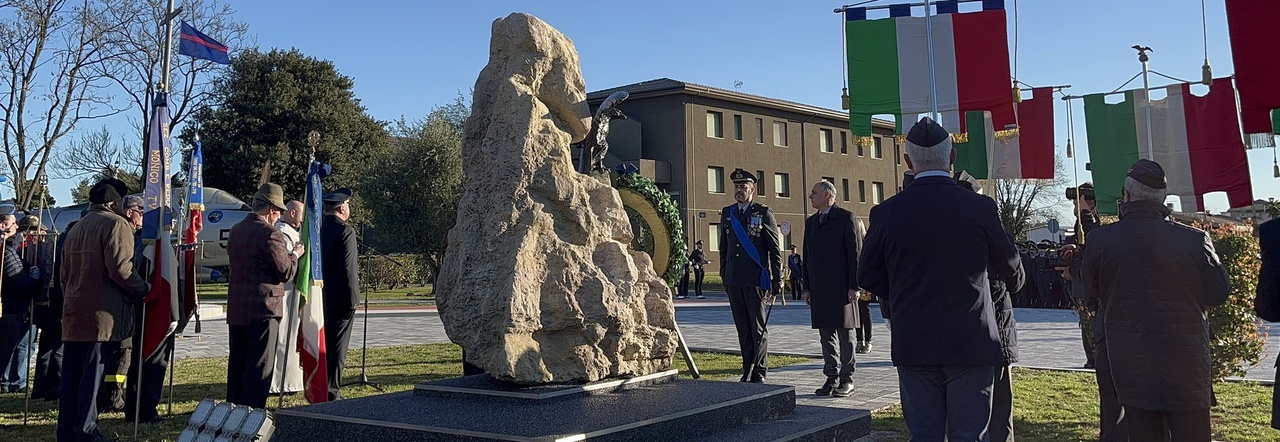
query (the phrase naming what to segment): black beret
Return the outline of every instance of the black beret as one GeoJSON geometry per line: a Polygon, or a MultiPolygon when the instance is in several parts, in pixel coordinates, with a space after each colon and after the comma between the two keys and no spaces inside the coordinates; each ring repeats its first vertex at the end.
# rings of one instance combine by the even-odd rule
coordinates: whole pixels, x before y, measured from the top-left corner
{"type": "Polygon", "coordinates": [[[740,168],[736,168],[731,174],[730,178],[733,183],[757,182],[757,177],[751,173],[744,170],[740,168]]]}
{"type": "Polygon", "coordinates": [[[908,133],[906,138],[908,142],[923,147],[929,147],[934,146],[948,139],[950,135],[945,129],[932,119],[928,117],[924,117],[913,126],[908,133]]]}
{"type": "Polygon", "coordinates": [[[324,203],[328,204],[335,205],[348,201],[352,195],[352,190],[348,188],[340,188],[324,195],[322,199],[324,203]]]}
{"type": "Polygon", "coordinates": [[[1157,163],[1153,161],[1142,159],[1134,163],[1128,171],[1126,176],[1132,178],[1148,187],[1155,189],[1165,189],[1167,185],[1165,174],[1161,166],[1157,163]]]}
{"type": "Polygon", "coordinates": [[[112,178],[108,178],[95,183],[91,188],[89,192],[89,199],[91,204],[102,204],[118,202],[122,196],[128,193],[127,187],[123,181],[112,178]]]}

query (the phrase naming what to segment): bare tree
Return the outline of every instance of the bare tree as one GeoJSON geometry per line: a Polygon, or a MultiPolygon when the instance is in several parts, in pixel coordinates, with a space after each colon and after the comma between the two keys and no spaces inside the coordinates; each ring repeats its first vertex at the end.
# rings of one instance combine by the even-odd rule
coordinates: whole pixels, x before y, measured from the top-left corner
{"type": "MultiPolygon", "coordinates": [[[[134,109],[137,119],[129,118],[140,135],[141,146],[128,153],[130,161],[142,167],[143,152],[150,141],[147,127],[156,94],[164,80],[162,68],[166,35],[162,23],[167,12],[168,0],[115,0],[107,12],[115,20],[127,22],[126,26],[104,35],[106,42],[122,55],[100,67],[101,73],[119,86],[134,109]]],[[[233,20],[234,10],[225,2],[217,0],[181,0],[177,6],[183,11],[174,21],[173,69],[169,91],[170,127],[177,127],[194,111],[210,104],[211,92],[209,85],[211,78],[223,72],[222,65],[178,55],[176,47],[180,20],[184,20],[227,46],[233,54],[246,43],[247,24],[233,20]]]]}
{"type": "Polygon", "coordinates": [[[1062,191],[1068,184],[1064,160],[1057,157],[1055,169],[1055,179],[1049,180],[997,179],[994,196],[998,204],[1001,221],[1006,230],[1018,240],[1025,239],[1027,233],[1033,225],[1059,216],[1065,197],[1062,191]]]}
{"type": "Polygon", "coordinates": [[[133,175],[139,175],[141,171],[136,162],[139,153],[134,144],[127,142],[123,137],[115,138],[105,125],[96,130],[81,133],[79,139],[68,143],[52,161],[51,177],[57,179],[72,179],[105,173],[109,176],[118,169],[133,175]]]}
{"type": "Polygon", "coordinates": [[[115,55],[102,45],[99,36],[119,30],[120,24],[104,17],[101,5],[89,0],[25,0],[18,2],[0,3],[0,83],[0,118],[3,122],[3,131],[0,137],[11,179],[9,183],[16,191],[16,205],[25,208],[30,207],[43,186],[33,185],[44,174],[57,144],[82,121],[116,114],[122,110],[111,106],[102,67],[115,55]]]}

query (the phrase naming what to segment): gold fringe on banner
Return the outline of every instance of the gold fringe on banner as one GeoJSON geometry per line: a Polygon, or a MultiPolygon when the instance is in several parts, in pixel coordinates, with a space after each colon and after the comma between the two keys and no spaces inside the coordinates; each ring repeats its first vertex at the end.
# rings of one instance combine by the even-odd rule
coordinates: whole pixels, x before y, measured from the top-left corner
{"type": "MultiPolygon", "coordinates": [[[[1008,129],[994,132],[995,139],[1001,141],[1007,141],[1017,137],[1019,134],[1019,130],[1016,128],[1012,129],[1008,129]]],[[[959,133],[955,134],[951,134],[950,137],[953,144],[958,143],[967,143],[969,139],[968,133],[959,133]]]]}

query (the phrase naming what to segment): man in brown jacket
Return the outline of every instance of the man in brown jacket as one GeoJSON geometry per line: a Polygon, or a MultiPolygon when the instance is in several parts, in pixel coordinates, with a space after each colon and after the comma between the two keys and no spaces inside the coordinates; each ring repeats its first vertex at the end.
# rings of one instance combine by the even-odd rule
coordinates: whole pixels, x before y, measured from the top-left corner
{"type": "Polygon", "coordinates": [[[66,237],[60,277],[64,288],[63,327],[64,354],[57,429],[59,442],[108,440],[98,431],[96,398],[103,379],[105,356],[112,354],[116,347],[134,332],[133,306],[148,291],[148,285],[133,269],[134,244],[133,229],[128,221],[119,214],[121,195],[128,193],[125,184],[119,180],[109,179],[96,183],[90,190],[90,211],[66,237]]]}
{"type": "Polygon", "coordinates": [[[228,291],[229,359],[227,367],[227,400],[232,403],[258,408],[265,407],[276,359],[276,345],[284,301],[284,283],[293,279],[297,268],[297,260],[306,250],[300,242],[290,250],[283,234],[274,226],[286,209],[281,186],[267,182],[260,187],[251,204],[254,214],[246,217],[230,230],[227,247],[231,265],[228,291]]]}

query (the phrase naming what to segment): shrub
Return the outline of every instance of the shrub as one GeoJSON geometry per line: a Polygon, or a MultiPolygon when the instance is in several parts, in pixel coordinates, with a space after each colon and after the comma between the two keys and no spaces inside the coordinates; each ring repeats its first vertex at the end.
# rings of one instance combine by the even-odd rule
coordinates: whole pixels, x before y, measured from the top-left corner
{"type": "Polygon", "coordinates": [[[360,257],[360,276],[362,284],[366,284],[374,290],[389,289],[412,285],[422,286],[426,284],[430,276],[424,261],[420,255],[413,254],[381,255],[367,254],[360,257]]]}
{"type": "Polygon", "coordinates": [[[1241,364],[1253,365],[1258,363],[1263,355],[1265,340],[1260,331],[1260,323],[1254,315],[1254,299],[1260,263],[1258,243],[1250,228],[1198,225],[1208,232],[1229,278],[1231,290],[1228,300],[1223,305],[1211,308],[1208,315],[1210,324],[1211,346],[1215,379],[1220,380],[1229,376],[1243,376],[1246,371],[1241,364]]]}

